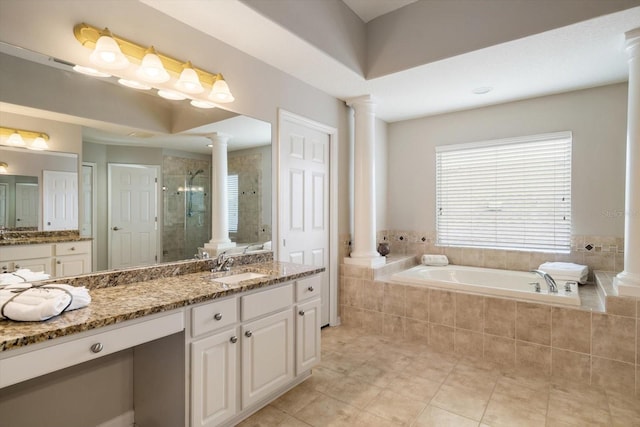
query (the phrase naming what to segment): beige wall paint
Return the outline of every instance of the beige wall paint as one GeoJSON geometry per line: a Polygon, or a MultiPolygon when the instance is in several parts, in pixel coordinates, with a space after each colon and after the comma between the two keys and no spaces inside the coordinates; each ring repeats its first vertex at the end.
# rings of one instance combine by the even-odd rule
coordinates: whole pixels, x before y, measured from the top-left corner
{"type": "Polygon", "coordinates": [[[441,145],[521,136],[568,130],[573,132],[572,209],[573,218],[572,233],[584,235],[623,236],[624,217],[615,213],[624,211],[624,199],[627,99],[627,84],[616,84],[607,86],[442,115],[389,124],[389,146],[388,225],[390,229],[411,230],[435,230],[435,146],[441,145]]]}
{"type": "Polygon", "coordinates": [[[50,151],[73,153],[81,153],[82,143],[81,127],[73,124],[52,120],[48,120],[21,114],[15,114],[8,112],[0,104],[0,126],[4,127],[13,128],[45,133],[49,135],[50,139],[48,143],[50,151]]]}
{"type": "Polygon", "coordinates": [[[375,174],[376,196],[376,230],[382,230],[387,228],[387,216],[388,208],[387,197],[388,175],[388,124],[378,118],[375,123],[375,174]]]}

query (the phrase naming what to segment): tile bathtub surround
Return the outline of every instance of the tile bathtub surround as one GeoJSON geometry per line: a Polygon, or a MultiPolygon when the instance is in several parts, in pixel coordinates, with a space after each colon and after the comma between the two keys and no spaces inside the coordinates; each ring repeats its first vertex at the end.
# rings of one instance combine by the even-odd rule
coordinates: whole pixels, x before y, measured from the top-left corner
{"type": "Polygon", "coordinates": [[[536,372],[585,384],[594,384],[604,388],[625,392],[634,391],[640,395],[640,357],[640,318],[639,314],[640,299],[618,298],[611,305],[613,312],[598,313],[589,309],[550,305],[489,296],[388,282],[369,268],[349,266],[340,270],[340,292],[353,292],[345,289],[345,284],[350,287],[357,283],[357,298],[342,298],[340,307],[342,324],[390,339],[404,339],[408,342],[426,345],[435,350],[470,359],[487,361],[503,368],[512,368],[520,372],[536,372]]]}
{"type": "Polygon", "coordinates": [[[571,250],[569,254],[560,254],[488,249],[465,248],[436,246],[436,231],[381,230],[377,232],[377,241],[381,241],[386,238],[390,243],[392,255],[414,255],[418,260],[423,253],[442,254],[447,255],[451,264],[525,271],[538,268],[543,262],[552,261],[572,262],[589,266],[590,273],[589,282],[594,280],[593,272],[597,270],[610,271],[623,271],[624,241],[622,237],[604,236],[574,235],[571,239],[571,250]]]}
{"type": "MultiPolygon", "coordinates": [[[[241,423],[240,427],[303,426],[325,427],[329,425],[373,427],[386,426],[457,426],[461,427],[586,425],[627,426],[640,425],[640,398],[597,386],[590,386],[535,372],[521,372],[477,359],[436,351],[429,346],[393,337],[383,337],[364,333],[360,330],[342,326],[324,329],[322,333],[323,359],[310,378],[241,423]]],[[[523,346],[522,350],[534,358],[542,354],[523,346]]],[[[542,355],[542,365],[549,359],[542,355]]]]}

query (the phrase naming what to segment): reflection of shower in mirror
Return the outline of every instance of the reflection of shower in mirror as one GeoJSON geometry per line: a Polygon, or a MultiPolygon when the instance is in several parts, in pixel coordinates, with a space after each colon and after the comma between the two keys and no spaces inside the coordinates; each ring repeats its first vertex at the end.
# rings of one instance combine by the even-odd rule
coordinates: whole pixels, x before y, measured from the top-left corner
{"type": "MultiPolygon", "coordinates": [[[[190,171],[188,172],[189,176],[189,180],[187,188],[187,216],[189,217],[193,216],[194,212],[193,207],[193,196],[194,192],[200,191],[202,193],[203,189],[202,187],[198,188],[194,187],[193,182],[196,176],[204,172],[203,168],[198,170],[194,172],[190,171]]],[[[199,197],[201,198],[203,203],[203,197],[199,197]]]]}

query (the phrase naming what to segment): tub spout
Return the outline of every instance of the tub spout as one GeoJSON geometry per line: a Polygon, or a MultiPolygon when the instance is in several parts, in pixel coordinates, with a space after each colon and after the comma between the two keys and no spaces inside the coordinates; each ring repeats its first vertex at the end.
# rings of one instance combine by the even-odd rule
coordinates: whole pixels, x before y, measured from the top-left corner
{"type": "Polygon", "coordinates": [[[531,273],[538,274],[544,279],[548,286],[549,293],[557,293],[558,291],[557,285],[554,279],[547,273],[541,270],[532,270],[531,273]]]}

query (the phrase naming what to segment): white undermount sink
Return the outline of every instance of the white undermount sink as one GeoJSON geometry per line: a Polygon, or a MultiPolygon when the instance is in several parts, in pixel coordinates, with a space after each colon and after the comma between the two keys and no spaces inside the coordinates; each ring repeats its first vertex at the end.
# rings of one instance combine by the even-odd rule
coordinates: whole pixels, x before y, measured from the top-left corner
{"type": "Polygon", "coordinates": [[[243,281],[260,278],[268,276],[265,274],[250,272],[246,272],[230,276],[222,277],[214,279],[215,281],[220,282],[227,284],[236,284],[243,281]]]}

